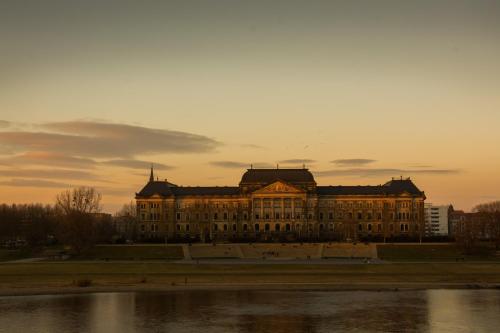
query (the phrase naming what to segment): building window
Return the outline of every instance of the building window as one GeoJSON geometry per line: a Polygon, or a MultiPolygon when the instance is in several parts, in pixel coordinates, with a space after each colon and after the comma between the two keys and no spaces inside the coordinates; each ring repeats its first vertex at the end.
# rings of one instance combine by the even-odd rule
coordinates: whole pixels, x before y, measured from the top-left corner
{"type": "Polygon", "coordinates": [[[223,226],[224,231],[227,231],[228,230],[228,226],[229,225],[225,224],[223,226]]]}
{"type": "Polygon", "coordinates": [[[324,227],[324,225],[322,224],[319,225],[319,230],[322,231],[323,231],[324,227]]]}
{"type": "Polygon", "coordinates": [[[215,224],[213,226],[214,231],[217,231],[218,230],[218,226],[219,225],[215,224]]]}
{"type": "Polygon", "coordinates": [[[228,219],[228,214],[225,212],[223,215],[223,219],[226,220],[228,219]]]}
{"type": "Polygon", "coordinates": [[[177,224],[177,225],[176,228],[177,226],[177,231],[181,231],[181,225],[177,224]]]}
{"type": "Polygon", "coordinates": [[[270,218],[268,213],[265,214],[265,219],[268,220],[270,218]]]}
{"type": "Polygon", "coordinates": [[[329,220],[333,220],[333,214],[331,211],[329,214],[329,220]]]}
{"type": "Polygon", "coordinates": [[[275,231],[278,231],[279,233],[280,229],[280,224],[275,224],[275,231]]]}
{"type": "Polygon", "coordinates": [[[235,224],[232,225],[233,231],[237,231],[237,225],[235,224]]]}
{"type": "Polygon", "coordinates": [[[361,223],[359,224],[358,225],[358,231],[362,231],[363,229],[363,227],[361,223]]]}
{"type": "Polygon", "coordinates": [[[145,230],[145,225],[143,224],[141,224],[141,231],[144,232],[145,230]]]}
{"type": "Polygon", "coordinates": [[[368,231],[371,232],[372,230],[372,224],[368,224],[368,231]]]}
{"type": "Polygon", "coordinates": [[[254,227],[255,232],[259,232],[260,226],[259,228],[259,224],[255,224],[254,227]]]}
{"type": "Polygon", "coordinates": [[[259,214],[255,214],[255,219],[258,220],[259,220],[259,214]]]}
{"type": "Polygon", "coordinates": [[[321,211],[319,214],[319,219],[322,220],[323,220],[323,214],[321,211]]]}
{"type": "Polygon", "coordinates": [[[358,212],[357,215],[358,220],[362,220],[362,213],[360,212],[358,212]]]}
{"type": "Polygon", "coordinates": [[[218,220],[218,213],[214,213],[213,218],[214,220],[218,220]]]}
{"type": "Polygon", "coordinates": [[[246,232],[248,228],[247,224],[243,224],[243,231],[245,231],[246,232]]]}
{"type": "Polygon", "coordinates": [[[246,220],[247,220],[247,215],[245,212],[243,215],[243,219],[246,220]]]}
{"type": "Polygon", "coordinates": [[[287,231],[290,231],[291,228],[289,223],[287,223],[285,227],[286,232],[287,231]]]}
{"type": "Polygon", "coordinates": [[[308,217],[309,220],[312,220],[313,219],[313,215],[311,214],[309,214],[308,217]]]}
{"type": "Polygon", "coordinates": [[[176,218],[179,222],[181,219],[181,214],[179,213],[176,214],[176,218]]]}
{"type": "Polygon", "coordinates": [[[269,231],[270,229],[270,225],[266,223],[265,226],[265,231],[269,231]]]}
{"type": "Polygon", "coordinates": [[[275,213],[275,219],[278,220],[280,219],[280,213],[275,213]]]}
{"type": "Polygon", "coordinates": [[[185,227],[187,232],[191,231],[190,230],[190,225],[188,224],[187,223],[186,227],[185,227]]]}
{"type": "Polygon", "coordinates": [[[382,225],[380,224],[378,224],[377,227],[378,232],[381,232],[382,230],[382,225]]]}

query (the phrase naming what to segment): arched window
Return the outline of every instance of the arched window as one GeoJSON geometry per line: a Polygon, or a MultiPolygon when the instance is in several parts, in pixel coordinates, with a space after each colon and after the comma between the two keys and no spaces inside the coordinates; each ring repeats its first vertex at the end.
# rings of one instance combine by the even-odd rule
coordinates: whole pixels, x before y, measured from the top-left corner
{"type": "Polygon", "coordinates": [[[361,223],[359,224],[358,225],[358,231],[362,231],[363,229],[363,227],[361,223]]]}
{"type": "Polygon", "coordinates": [[[358,220],[361,220],[362,218],[362,213],[360,212],[358,212],[357,215],[358,220]]]}
{"type": "Polygon", "coordinates": [[[248,229],[248,228],[247,224],[243,224],[243,231],[247,231],[248,229]]]}
{"type": "Polygon", "coordinates": [[[270,226],[267,222],[265,225],[265,231],[269,231],[270,230],[270,226]]]}
{"type": "Polygon", "coordinates": [[[280,224],[275,224],[275,231],[280,231],[280,224]]]}
{"type": "Polygon", "coordinates": [[[290,231],[290,224],[287,223],[285,227],[286,232],[287,231],[290,231]]]}
{"type": "Polygon", "coordinates": [[[259,224],[255,224],[254,227],[255,232],[259,232],[260,228],[259,224]]]}

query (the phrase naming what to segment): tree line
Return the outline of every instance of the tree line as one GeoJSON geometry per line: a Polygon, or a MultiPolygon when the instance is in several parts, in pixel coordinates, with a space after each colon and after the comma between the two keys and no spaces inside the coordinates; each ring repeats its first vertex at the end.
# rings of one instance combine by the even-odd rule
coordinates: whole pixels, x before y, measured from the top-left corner
{"type": "Polygon", "coordinates": [[[101,194],[92,187],[80,187],[61,192],[57,196],[53,205],[31,204],[14,204],[10,205],[4,204],[0,205],[0,243],[7,247],[12,246],[25,245],[31,248],[37,248],[54,244],[62,244],[70,247],[73,252],[78,254],[97,243],[109,243],[115,241],[118,233],[115,218],[122,218],[129,219],[131,225],[134,225],[135,214],[128,204],[113,217],[109,214],[102,213],[101,194]]]}

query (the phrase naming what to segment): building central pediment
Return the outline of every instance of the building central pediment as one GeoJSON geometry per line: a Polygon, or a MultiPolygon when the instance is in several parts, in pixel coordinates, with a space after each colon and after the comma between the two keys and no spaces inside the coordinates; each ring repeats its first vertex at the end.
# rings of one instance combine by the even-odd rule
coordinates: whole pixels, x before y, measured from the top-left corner
{"type": "Polygon", "coordinates": [[[305,193],[302,189],[290,184],[283,181],[276,181],[264,187],[253,192],[255,194],[260,194],[281,193],[291,193],[289,194],[298,193],[305,193]]]}

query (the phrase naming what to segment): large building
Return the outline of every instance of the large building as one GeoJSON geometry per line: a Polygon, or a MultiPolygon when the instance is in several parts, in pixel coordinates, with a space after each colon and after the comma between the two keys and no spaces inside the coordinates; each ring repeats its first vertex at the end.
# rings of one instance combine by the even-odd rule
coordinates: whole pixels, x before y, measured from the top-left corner
{"type": "Polygon", "coordinates": [[[152,168],[149,181],[140,192],[136,194],[137,211],[139,219],[138,231],[141,238],[160,238],[209,241],[232,240],[236,241],[253,240],[263,241],[322,240],[342,240],[351,241],[368,239],[381,240],[391,238],[420,239],[424,234],[424,208],[425,194],[417,188],[410,179],[393,179],[385,184],[376,186],[318,186],[311,172],[307,169],[256,169],[251,168],[244,173],[238,186],[230,187],[218,187],[178,186],[167,181],[155,180],[152,168]]]}
{"type": "Polygon", "coordinates": [[[424,207],[425,215],[425,235],[429,237],[434,236],[448,236],[449,232],[448,227],[449,221],[448,216],[450,208],[450,205],[434,205],[430,203],[426,203],[424,207]]]}

